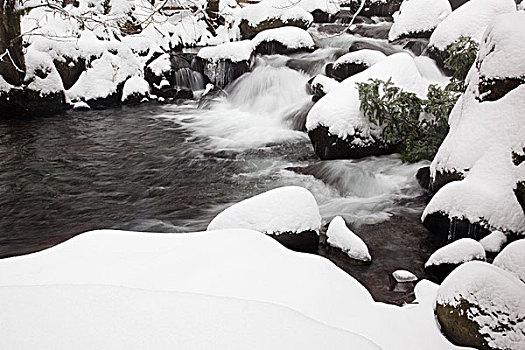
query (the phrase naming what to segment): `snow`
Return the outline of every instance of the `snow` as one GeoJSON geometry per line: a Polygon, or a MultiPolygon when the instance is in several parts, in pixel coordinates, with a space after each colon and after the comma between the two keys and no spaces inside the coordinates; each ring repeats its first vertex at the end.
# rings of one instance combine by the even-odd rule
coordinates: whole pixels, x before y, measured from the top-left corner
{"type": "Polygon", "coordinates": [[[434,47],[442,51],[452,44],[462,36],[469,37],[478,42],[480,42],[486,27],[490,24],[497,15],[516,11],[516,3],[512,0],[470,0],[455,10],[437,26],[430,38],[429,47],[434,47]]]}
{"type": "Polygon", "coordinates": [[[338,68],[338,66],[350,63],[363,64],[370,67],[386,58],[386,55],[379,51],[368,49],[364,49],[352,52],[351,52],[344,55],[339,58],[334,62],[333,66],[334,70],[338,68]]]}
{"type": "Polygon", "coordinates": [[[163,54],[156,59],[148,65],[148,67],[151,71],[153,73],[157,76],[162,76],[164,72],[169,72],[171,69],[170,55],[166,53],[167,54],[163,54]]]}
{"type": "Polygon", "coordinates": [[[525,40],[525,12],[520,11],[501,15],[495,18],[495,20],[488,26],[483,38],[476,64],[482,79],[507,78],[525,78],[525,47],[522,45],[525,40]]]}
{"type": "Polygon", "coordinates": [[[525,239],[521,239],[511,243],[507,246],[498,254],[494,260],[493,264],[496,266],[513,274],[523,282],[525,283],[525,239]]]}
{"type": "Polygon", "coordinates": [[[495,230],[488,235],[479,241],[483,247],[486,253],[499,253],[507,241],[507,236],[500,231],[495,230]]]}
{"type": "Polygon", "coordinates": [[[35,48],[30,46],[24,56],[25,59],[26,69],[25,81],[30,81],[26,88],[39,92],[41,96],[43,96],[63,91],[63,86],[61,78],[50,56],[44,53],[39,51],[35,48]],[[38,71],[45,73],[46,77],[43,78],[39,76],[38,71]]]}
{"type": "Polygon", "coordinates": [[[291,6],[284,1],[274,0],[266,0],[256,4],[247,6],[235,12],[235,15],[239,21],[243,20],[247,20],[250,25],[255,26],[262,22],[267,20],[278,19],[285,23],[291,21],[302,21],[309,25],[313,22],[313,18],[311,14],[300,6],[291,6]]]}
{"type": "Polygon", "coordinates": [[[461,264],[473,260],[485,260],[485,251],[479,242],[470,238],[462,238],[447,245],[439,249],[433,253],[425,264],[425,268],[443,264],[461,264]]]}
{"type": "Polygon", "coordinates": [[[326,242],[332,246],[340,249],[353,259],[365,261],[372,261],[367,247],[363,240],[350,230],[347,226],[343,218],[338,216],[331,221],[326,234],[328,238],[326,242]]]}
{"type": "Polygon", "coordinates": [[[452,11],[450,4],[448,0],[404,0],[400,7],[400,10],[394,13],[393,16],[394,22],[389,32],[388,39],[391,41],[395,40],[403,36],[409,36],[416,33],[428,32],[434,30],[452,11]]]}
{"type": "Polygon", "coordinates": [[[525,324],[523,320],[525,316],[525,284],[520,281],[512,275],[490,264],[483,262],[469,262],[458,267],[444,280],[437,293],[437,302],[442,305],[458,306],[462,299],[479,307],[470,310],[467,314],[468,318],[477,323],[482,333],[490,337],[489,346],[493,348],[504,349],[522,349],[525,342],[525,324]]]}
{"type": "MultiPolygon", "coordinates": [[[[85,233],[59,245],[38,253],[0,260],[0,300],[3,320],[10,319],[6,326],[0,327],[0,344],[15,339],[33,349],[54,341],[52,348],[61,346],[57,339],[64,340],[66,349],[106,342],[127,342],[126,337],[137,333],[135,347],[142,347],[140,341],[154,345],[146,348],[162,348],[151,342],[165,340],[169,346],[176,337],[191,348],[198,347],[201,338],[206,349],[210,338],[232,340],[224,347],[233,348],[237,339],[241,345],[245,335],[234,326],[238,324],[241,330],[254,330],[245,336],[255,337],[260,330],[249,328],[252,321],[261,326],[260,332],[264,335],[271,331],[284,336],[283,343],[290,338],[274,328],[272,324],[283,325],[283,330],[293,329],[296,319],[298,328],[308,326],[308,317],[315,336],[321,331],[330,333],[319,338],[331,345],[330,335],[334,334],[340,341],[352,335],[333,332],[333,328],[362,335],[385,349],[458,349],[443,337],[436,326],[433,308],[437,286],[427,281],[419,282],[415,290],[418,303],[401,307],[374,302],[369,293],[353,278],[322,257],[289,251],[271,238],[257,232],[245,230],[233,230],[183,234],[155,234],[103,230],[85,233]],[[84,339],[85,334],[89,339],[68,347],[67,340],[84,339]],[[276,315],[283,318],[283,324],[271,317],[276,315]],[[78,330],[78,334],[68,334],[67,329],[78,330]],[[183,325],[186,316],[190,329],[183,325]],[[97,320],[108,320],[99,326],[97,320]],[[318,322],[331,328],[321,328],[318,322]],[[38,345],[30,343],[33,338],[38,345]]],[[[250,348],[270,344],[283,337],[251,338],[250,348]]],[[[289,331],[292,336],[310,339],[304,332],[289,331]]]]}
{"type": "Polygon", "coordinates": [[[310,34],[306,31],[300,28],[292,26],[283,27],[265,30],[257,34],[252,40],[253,43],[256,47],[263,42],[270,42],[275,41],[280,43],[290,49],[313,49],[315,46],[314,42],[310,34]]]}
{"type": "Polygon", "coordinates": [[[332,349],[345,349],[349,343],[361,349],[379,350],[380,348],[367,339],[349,332],[324,325],[288,308],[273,304],[229,298],[177,292],[163,292],[111,286],[81,285],[55,286],[9,287],[0,288],[0,303],[3,325],[0,329],[0,348],[7,349],[196,349],[270,349],[286,348],[317,349],[325,347],[332,349]]]}
{"type": "Polygon", "coordinates": [[[317,74],[313,79],[310,83],[309,83],[313,91],[314,90],[319,90],[324,92],[325,94],[333,90],[338,87],[340,83],[336,80],[332,78],[330,78],[322,74],[317,74]]]}
{"type": "Polygon", "coordinates": [[[252,41],[248,40],[244,40],[242,41],[225,43],[217,46],[205,47],[199,50],[198,57],[208,60],[212,62],[216,62],[220,60],[228,60],[234,62],[248,61],[251,59],[254,49],[254,45],[252,41]]]}
{"type": "Polygon", "coordinates": [[[128,79],[125,83],[123,88],[123,92],[122,101],[126,101],[127,99],[135,94],[141,96],[145,96],[149,94],[150,88],[148,82],[141,77],[136,75],[128,79]]]}
{"type": "Polygon", "coordinates": [[[359,134],[353,141],[358,146],[365,146],[371,143],[375,143],[374,137],[380,137],[382,132],[381,128],[370,123],[368,119],[364,117],[359,107],[360,103],[356,82],[368,82],[369,78],[381,79],[386,81],[391,77],[393,83],[407,91],[412,92],[423,98],[425,97],[428,86],[427,82],[422,78],[412,57],[407,53],[396,53],[385,58],[366,70],[344,80],[340,85],[318,101],[312,108],[307,116],[306,125],[308,131],[312,130],[319,126],[328,127],[330,133],[343,139],[359,134]]]}
{"type": "Polygon", "coordinates": [[[415,282],[418,280],[417,276],[412,273],[412,272],[405,270],[397,270],[392,273],[393,278],[399,283],[411,282],[415,282]]]}
{"type": "Polygon", "coordinates": [[[287,186],[274,189],[260,194],[237,203],[220,213],[212,220],[207,229],[210,230],[216,230],[232,228],[243,228],[250,229],[269,234],[292,233],[300,233],[306,231],[314,231],[319,232],[321,225],[321,218],[316,201],[312,194],[305,188],[294,186],[287,186]]]}

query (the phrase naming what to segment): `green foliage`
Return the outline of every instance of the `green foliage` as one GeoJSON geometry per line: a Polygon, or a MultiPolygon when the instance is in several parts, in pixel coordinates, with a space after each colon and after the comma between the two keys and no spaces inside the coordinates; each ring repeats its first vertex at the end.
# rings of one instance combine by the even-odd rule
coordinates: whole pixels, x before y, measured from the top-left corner
{"type": "Polygon", "coordinates": [[[444,67],[452,71],[453,77],[451,84],[457,85],[456,90],[461,91],[465,91],[464,81],[470,69],[474,63],[479,49],[479,44],[469,37],[462,36],[446,50],[448,55],[444,62],[444,67]]]}
{"type": "Polygon", "coordinates": [[[430,85],[426,100],[422,100],[413,93],[407,92],[396,86],[389,80],[385,82],[377,79],[370,79],[368,83],[357,83],[359,93],[361,110],[372,123],[381,127],[383,140],[393,145],[399,145],[402,161],[414,162],[424,159],[432,159],[435,155],[444,138],[448,132],[448,116],[460,94],[448,88],[443,89],[435,85],[430,85]]]}

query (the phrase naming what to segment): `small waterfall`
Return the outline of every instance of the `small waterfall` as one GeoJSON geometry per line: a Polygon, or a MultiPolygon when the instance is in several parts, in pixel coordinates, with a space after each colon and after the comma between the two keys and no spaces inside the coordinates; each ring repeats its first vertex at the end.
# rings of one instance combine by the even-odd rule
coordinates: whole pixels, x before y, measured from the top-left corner
{"type": "Polygon", "coordinates": [[[204,78],[202,74],[187,67],[178,69],[174,73],[174,87],[180,89],[188,89],[192,91],[199,91],[205,88],[204,78]]]}

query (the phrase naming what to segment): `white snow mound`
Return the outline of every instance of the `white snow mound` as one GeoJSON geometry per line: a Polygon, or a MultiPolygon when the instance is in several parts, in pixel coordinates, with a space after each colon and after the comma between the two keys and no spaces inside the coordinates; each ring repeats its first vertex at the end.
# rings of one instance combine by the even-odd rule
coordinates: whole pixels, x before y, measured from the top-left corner
{"type": "Polygon", "coordinates": [[[310,34],[306,31],[300,28],[292,26],[283,27],[265,30],[257,34],[252,40],[253,43],[256,47],[263,42],[270,42],[274,41],[280,43],[290,49],[313,49],[315,46],[314,42],[310,34]]]}
{"type": "Polygon", "coordinates": [[[250,25],[255,26],[264,21],[269,20],[280,20],[284,23],[291,21],[302,21],[308,25],[310,25],[313,21],[313,16],[306,10],[299,6],[291,6],[283,1],[275,0],[266,0],[254,5],[250,5],[242,8],[235,13],[235,15],[239,21],[246,20],[250,25]]]}
{"type": "Polygon", "coordinates": [[[492,232],[488,235],[479,241],[487,253],[499,253],[507,241],[507,236],[500,231],[497,230],[492,232]]]}
{"type": "Polygon", "coordinates": [[[396,282],[401,283],[410,282],[414,282],[418,280],[417,276],[412,273],[412,272],[405,270],[397,270],[392,273],[392,275],[396,281],[396,282]]]}
{"type": "Polygon", "coordinates": [[[462,238],[447,245],[439,249],[433,253],[425,264],[425,268],[431,266],[435,266],[443,264],[461,264],[473,260],[486,260],[485,251],[479,242],[470,238],[462,238]]]}
{"type": "Polygon", "coordinates": [[[525,283],[525,239],[521,239],[511,243],[507,246],[498,254],[494,260],[493,264],[496,266],[513,274],[523,282],[525,283]]]}
{"type": "Polygon", "coordinates": [[[199,50],[198,57],[215,62],[222,60],[228,60],[234,62],[249,61],[251,58],[254,50],[254,46],[252,41],[248,40],[242,40],[244,41],[230,42],[226,43],[215,46],[205,47],[199,50]]]}
{"type": "Polygon", "coordinates": [[[395,40],[405,35],[407,35],[431,31],[439,25],[452,11],[450,4],[448,0],[404,0],[400,7],[400,10],[394,13],[393,16],[394,22],[390,30],[388,38],[391,41],[395,40]]]}
{"type": "Polygon", "coordinates": [[[481,40],[486,28],[494,19],[497,15],[516,11],[516,3],[512,0],[470,0],[455,10],[437,26],[430,38],[429,47],[434,47],[442,51],[452,44],[462,36],[471,38],[479,43],[481,40]]]}
{"type": "Polygon", "coordinates": [[[136,75],[128,79],[125,83],[123,88],[123,92],[122,101],[125,101],[132,96],[136,94],[141,96],[145,96],[149,94],[150,88],[149,84],[145,79],[141,77],[136,75]]]}
{"type": "Polygon", "coordinates": [[[210,230],[216,230],[234,228],[239,228],[250,229],[269,234],[292,233],[299,233],[310,230],[319,232],[321,225],[321,218],[316,200],[310,192],[305,188],[294,186],[288,186],[271,190],[237,203],[220,213],[212,220],[207,229],[210,230]]]}
{"type": "Polygon", "coordinates": [[[371,257],[367,246],[361,238],[359,237],[348,228],[343,218],[338,216],[331,221],[326,234],[328,238],[326,242],[332,246],[340,249],[347,254],[350,258],[363,261],[371,261],[371,257]]]}
{"type": "Polygon", "coordinates": [[[360,50],[348,53],[338,58],[333,64],[333,68],[336,69],[341,65],[348,64],[348,63],[363,64],[370,67],[386,58],[386,55],[381,52],[376,50],[365,49],[360,50]]]}

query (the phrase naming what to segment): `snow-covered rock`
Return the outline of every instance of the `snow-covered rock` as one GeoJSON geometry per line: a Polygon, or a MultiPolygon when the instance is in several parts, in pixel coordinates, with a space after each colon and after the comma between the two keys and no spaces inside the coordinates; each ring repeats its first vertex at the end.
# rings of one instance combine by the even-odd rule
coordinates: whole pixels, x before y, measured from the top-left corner
{"type": "Polygon", "coordinates": [[[52,341],[51,348],[81,348],[93,345],[130,345],[132,349],[142,342],[156,349],[176,344],[184,348],[204,347],[235,348],[237,344],[258,348],[279,348],[268,332],[282,343],[301,348],[338,347],[328,336],[347,347],[352,343],[360,349],[378,349],[373,344],[348,332],[361,335],[385,349],[457,349],[441,335],[435,323],[433,308],[437,286],[427,281],[420,282],[416,287],[417,304],[400,307],[375,302],[363,286],[328,260],[314,255],[295,253],[285,249],[272,239],[258,232],[243,230],[230,230],[187,234],[164,234],[112,231],[96,231],[83,234],[50,249],[29,255],[0,260],[0,303],[3,325],[0,329],[0,348],[26,348],[43,347],[52,341]]]}
{"type": "MultiPolygon", "coordinates": [[[[365,0],[365,3],[360,15],[370,17],[375,16],[386,17],[391,16],[397,11],[398,11],[403,1],[404,0],[365,0]]],[[[354,13],[361,7],[362,0],[341,0],[341,7],[349,7],[351,12],[354,13]]]]}
{"type": "Polygon", "coordinates": [[[204,75],[214,84],[222,88],[232,82],[243,74],[249,71],[253,64],[253,56],[255,47],[252,41],[248,40],[226,43],[216,46],[203,48],[199,51],[198,56],[203,62],[204,69],[203,70],[204,75]]]}
{"type": "Polygon", "coordinates": [[[333,79],[321,74],[319,74],[312,78],[308,81],[307,86],[308,91],[313,95],[313,101],[317,101],[339,85],[339,82],[333,79]]]}
{"type": "Polygon", "coordinates": [[[525,239],[521,239],[511,243],[507,246],[498,254],[494,260],[493,264],[496,266],[513,274],[523,282],[525,283],[525,239]]]}
{"type": "Polygon", "coordinates": [[[371,257],[367,246],[364,241],[348,228],[343,218],[337,215],[331,222],[326,233],[327,237],[327,243],[332,246],[340,249],[347,254],[350,258],[363,261],[371,261],[371,257]]]}
{"type": "Polygon", "coordinates": [[[449,264],[459,265],[468,261],[477,260],[485,260],[485,251],[479,242],[469,238],[463,238],[447,245],[439,249],[431,255],[425,264],[425,268],[438,265],[449,264]]]}
{"type": "Polygon", "coordinates": [[[123,102],[127,101],[129,102],[133,100],[141,99],[148,96],[150,89],[150,87],[148,83],[145,79],[141,77],[136,75],[128,79],[125,83],[123,89],[122,100],[123,102]]]}
{"type": "Polygon", "coordinates": [[[456,344],[481,349],[523,349],[525,342],[525,291],[525,284],[509,273],[493,265],[482,262],[468,262],[455,270],[444,280],[438,290],[436,301],[436,314],[442,330],[447,337],[456,344]]]}
{"type": "Polygon", "coordinates": [[[516,11],[516,3],[512,0],[470,0],[447,16],[436,28],[430,38],[429,47],[433,48],[439,51],[444,51],[452,44],[461,37],[469,37],[478,42],[480,42],[487,26],[492,22],[497,15],[516,11]]]}
{"type": "Polygon", "coordinates": [[[390,146],[381,140],[382,128],[373,124],[360,111],[359,93],[355,82],[366,82],[372,78],[386,81],[391,78],[393,83],[407,91],[415,93],[422,97],[426,95],[428,84],[422,77],[412,57],[406,53],[398,53],[385,58],[368,69],[345,80],[336,88],[332,90],[315,104],[307,116],[306,126],[314,146],[316,154],[322,159],[355,158],[371,155],[377,155],[391,152],[390,146]]]}
{"type": "Polygon", "coordinates": [[[295,186],[288,186],[274,189],[247,199],[233,205],[217,215],[210,223],[207,230],[216,230],[238,228],[251,229],[271,235],[286,246],[296,250],[313,251],[317,249],[319,231],[321,226],[321,218],[316,200],[307,189],[295,186]]]}
{"type": "Polygon", "coordinates": [[[400,283],[415,282],[418,280],[417,276],[412,273],[412,272],[405,270],[397,270],[392,273],[392,275],[396,282],[400,283]]]}
{"type": "Polygon", "coordinates": [[[500,231],[495,230],[488,235],[479,241],[482,246],[487,254],[495,254],[499,253],[507,241],[507,236],[500,231]]]}
{"type": "Polygon", "coordinates": [[[393,14],[394,23],[391,28],[388,37],[391,42],[402,37],[420,37],[422,36],[429,37],[432,32],[452,11],[450,4],[448,0],[404,0],[398,12],[393,14]]]}
{"type": "Polygon", "coordinates": [[[363,49],[345,54],[336,60],[327,70],[332,78],[341,81],[365,70],[384,59],[386,55],[379,51],[367,49],[363,49]]]}
{"type": "Polygon", "coordinates": [[[309,51],[314,49],[315,45],[311,35],[306,31],[300,28],[292,26],[283,27],[265,30],[257,34],[252,40],[254,46],[257,53],[264,54],[288,54],[303,50],[309,51]]]}
{"type": "Polygon", "coordinates": [[[299,6],[287,4],[285,2],[277,0],[265,0],[257,4],[244,7],[234,13],[243,39],[253,39],[260,31],[287,26],[294,26],[303,29],[307,29],[313,21],[312,15],[306,10],[299,6]]]}

